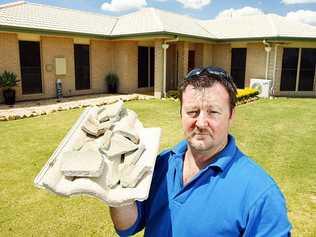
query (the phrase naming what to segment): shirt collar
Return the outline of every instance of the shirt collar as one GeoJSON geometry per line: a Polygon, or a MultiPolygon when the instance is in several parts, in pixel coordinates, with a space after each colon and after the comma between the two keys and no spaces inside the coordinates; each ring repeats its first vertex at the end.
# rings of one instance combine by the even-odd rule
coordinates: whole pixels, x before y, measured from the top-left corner
{"type": "MultiPolygon", "coordinates": [[[[222,171],[224,171],[232,160],[236,151],[236,146],[234,137],[230,135],[228,135],[228,142],[224,149],[214,156],[213,161],[203,169],[207,169],[210,167],[217,167],[222,171]]],[[[184,153],[185,153],[187,149],[187,140],[182,140],[182,141],[172,148],[172,152],[178,157],[184,158],[184,153]]]]}

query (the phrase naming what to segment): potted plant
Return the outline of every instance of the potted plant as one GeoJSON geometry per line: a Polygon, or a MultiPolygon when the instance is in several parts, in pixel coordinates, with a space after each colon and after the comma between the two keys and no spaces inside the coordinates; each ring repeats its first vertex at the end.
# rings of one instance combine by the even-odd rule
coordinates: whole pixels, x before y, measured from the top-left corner
{"type": "Polygon", "coordinates": [[[16,86],[18,81],[17,79],[17,75],[16,74],[12,72],[4,71],[0,76],[0,88],[3,88],[3,93],[5,104],[10,105],[16,104],[15,103],[15,90],[13,89],[12,88],[16,86]]]}
{"type": "Polygon", "coordinates": [[[106,75],[105,80],[107,85],[108,93],[117,93],[119,84],[119,80],[118,76],[114,73],[110,73],[106,75]]]}

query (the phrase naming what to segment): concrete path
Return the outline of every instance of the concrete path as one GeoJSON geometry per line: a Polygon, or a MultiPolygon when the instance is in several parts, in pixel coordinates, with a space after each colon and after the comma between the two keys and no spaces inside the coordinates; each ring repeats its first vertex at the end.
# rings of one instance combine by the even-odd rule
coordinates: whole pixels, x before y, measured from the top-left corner
{"type": "Polygon", "coordinates": [[[155,96],[140,94],[118,95],[103,94],[98,95],[93,95],[79,96],[64,98],[59,102],[55,99],[50,99],[31,101],[21,102],[17,102],[14,106],[10,106],[2,104],[0,104],[0,121],[4,121],[13,120],[44,115],[54,112],[96,105],[100,105],[109,104],[121,99],[124,101],[144,99],[153,99],[155,96]]]}

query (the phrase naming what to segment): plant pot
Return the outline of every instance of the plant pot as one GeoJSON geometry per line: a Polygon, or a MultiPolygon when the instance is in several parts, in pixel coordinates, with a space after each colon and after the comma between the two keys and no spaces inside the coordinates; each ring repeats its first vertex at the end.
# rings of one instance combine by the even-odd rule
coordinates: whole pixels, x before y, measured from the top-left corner
{"type": "Polygon", "coordinates": [[[15,104],[15,90],[11,89],[5,89],[7,90],[3,90],[4,101],[6,105],[11,105],[15,104]]]}
{"type": "Polygon", "coordinates": [[[108,87],[108,93],[117,93],[117,85],[115,84],[109,84],[108,87]]]}

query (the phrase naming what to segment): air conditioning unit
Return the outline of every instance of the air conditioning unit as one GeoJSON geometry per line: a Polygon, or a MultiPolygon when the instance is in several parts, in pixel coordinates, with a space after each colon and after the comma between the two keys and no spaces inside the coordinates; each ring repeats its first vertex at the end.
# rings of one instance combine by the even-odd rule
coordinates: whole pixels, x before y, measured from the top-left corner
{"type": "Polygon", "coordinates": [[[264,98],[268,98],[270,94],[270,90],[272,86],[272,82],[271,80],[261,79],[250,79],[250,87],[255,89],[259,91],[259,95],[257,96],[264,98]]]}

